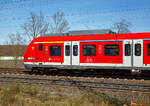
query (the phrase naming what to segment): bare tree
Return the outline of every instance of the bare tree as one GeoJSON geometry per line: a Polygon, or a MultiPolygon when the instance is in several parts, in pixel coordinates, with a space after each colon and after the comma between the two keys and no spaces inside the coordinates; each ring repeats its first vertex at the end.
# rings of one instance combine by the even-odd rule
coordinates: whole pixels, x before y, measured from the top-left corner
{"type": "Polygon", "coordinates": [[[18,32],[15,34],[10,34],[8,37],[8,41],[6,41],[6,45],[8,46],[9,50],[9,55],[11,52],[12,57],[13,55],[13,60],[11,61],[12,63],[11,64],[13,68],[16,68],[22,66],[21,63],[22,65],[23,61],[22,57],[24,54],[26,46],[26,39],[18,32]]]}
{"type": "Polygon", "coordinates": [[[69,29],[69,24],[67,20],[66,21],[65,16],[63,12],[61,12],[58,11],[52,16],[52,20],[50,24],[50,32],[54,33],[58,33],[67,32],[69,29]]]}
{"type": "Polygon", "coordinates": [[[24,23],[22,27],[25,33],[25,35],[27,35],[30,41],[39,35],[44,34],[48,31],[49,24],[47,23],[49,22],[46,22],[45,18],[42,12],[41,11],[39,16],[36,14],[32,12],[30,14],[30,19],[26,22],[24,23]]]}
{"type": "Polygon", "coordinates": [[[6,43],[8,45],[26,45],[27,42],[25,38],[18,32],[15,34],[9,34],[8,38],[8,42],[7,40],[6,43]]]}
{"type": "Polygon", "coordinates": [[[132,24],[124,19],[123,19],[119,21],[115,23],[114,22],[113,29],[115,29],[117,33],[130,33],[131,32],[129,28],[131,25],[132,24]]]}

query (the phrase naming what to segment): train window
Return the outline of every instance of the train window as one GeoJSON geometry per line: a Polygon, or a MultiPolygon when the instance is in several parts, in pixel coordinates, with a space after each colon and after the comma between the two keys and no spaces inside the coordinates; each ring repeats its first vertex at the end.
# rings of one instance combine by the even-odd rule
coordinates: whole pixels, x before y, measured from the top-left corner
{"type": "Polygon", "coordinates": [[[141,44],[135,44],[135,56],[141,56],[141,44]]]}
{"type": "Polygon", "coordinates": [[[70,56],[70,45],[66,45],[65,48],[65,56],[70,56]]]}
{"type": "Polygon", "coordinates": [[[83,52],[83,56],[96,56],[96,45],[83,45],[82,48],[83,52]]]}
{"type": "Polygon", "coordinates": [[[74,45],[73,48],[73,56],[78,56],[78,45],[74,45]]]}
{"type": "Polygon", "coordinates": [[[39,44],[39,51],[42,51],[43,49],[43,45],[41,44],[39,44]]]}
{"type": "Polygon", "coordinates": [[[104,52],[105,56],[119,56],[119,45],[117,44],[106,44],[108,45],[104,45],[104,50],[105,48],[104,52]]]}
{"type": "Polygon", "coordinates": [[[53,45],[49,47],[49,55],[52,56],[61,56],[61,46],[59,45],[53,45]]]}
{"type": "Polygon", "coordinates": [[[131,56],[131,45],[129,44],[125,44],[125,56],[131,56]]]}
{"type": "Polygon", "coordinates": [[[147,56],[150,56],[150,44],[147,44],[147,56]]]}

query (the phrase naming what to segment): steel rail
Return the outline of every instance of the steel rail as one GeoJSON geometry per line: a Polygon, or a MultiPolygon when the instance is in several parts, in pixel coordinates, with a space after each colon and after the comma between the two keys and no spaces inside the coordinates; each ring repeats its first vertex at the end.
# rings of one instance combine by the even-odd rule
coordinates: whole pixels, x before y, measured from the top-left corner
{"type": "Polygon", "coordinates": [[[81,81],[68,78],[62,79],[53,78],[51,79],[41,78],[23,77],[25,76],[20,77],[19,75],[19,77],[13,76],[0,76],[0,82],[16,82],[21,83],[36,84],[40,84],[52,86],[51,85],[68,86],[75,86],[79,88],[83,88],[100,89],[108,89],[112,90],[110,89],[119,90],[129,91],[144,92],[149,92],[150,90],[150,85],[140,84],[127,84],[113,83],[109,83],[93,81],[81,81]]]}

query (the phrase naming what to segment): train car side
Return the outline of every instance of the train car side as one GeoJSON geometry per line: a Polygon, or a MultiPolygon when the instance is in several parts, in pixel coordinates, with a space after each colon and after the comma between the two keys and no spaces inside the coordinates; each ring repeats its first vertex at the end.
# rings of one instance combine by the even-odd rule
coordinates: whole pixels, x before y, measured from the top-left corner
{"type": "Polygon", "coordinates": [[[80,70],[89,69],[120,69],[141,70],[150,70],[150,38],[150,33],[135,33],[133,34],[121,34],[93,35],[69,36],[51,37],[39,37],[33,40],[29,45],[26,51],[24,58],[24,64],[26,68],[31,68],[29,69],[38,68],[44,68],[71,69],[82,69],[80,70]]]}

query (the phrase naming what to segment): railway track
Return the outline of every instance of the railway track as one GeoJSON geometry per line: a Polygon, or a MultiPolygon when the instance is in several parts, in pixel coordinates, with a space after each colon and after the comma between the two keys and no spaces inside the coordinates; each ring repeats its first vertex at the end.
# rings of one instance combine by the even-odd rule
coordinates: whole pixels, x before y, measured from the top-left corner
{"type": "Polygon", "coordinates": [[[144,97],[143,99],[143,103],[150,103],[148,100],[148,102],[144,102],[145,99],[144,98],[148,95],[148,97],[150,101],[150,85],[146,84],[131,83],[117,82],[119,83],[115,82],[106,81],[99,79],[93,79],[93,80],[89,78],[83,79],[84,78],[66,77],[61,77],[57,76],[53,77],[53,76],[48,77],[46,76],[32,75],[26,76],[24,75],[20,76],[20,75],[18,76],[0,75],[0,83],[10,83],[14,82],[30,85],[38,85],[42,86],[43,85],[46,87],[52,87],[56,86],[64,88],[64,87],[75,88],[79,89],[80,90],[87,90],[91,91],[92,90],[107,94],[108,95],[110,95],[118,99],[122,99],[121,100],[130,102],[132,99],[133,98],[134,98],[134,102],[137,102],[138,100],[137,95],[144,97]]]}
{"type": "Polygon", "coordinates": [[[143,98],[145,95],[149,95],[150,97],[150,83],[149,79],[144,79],[139,77],[127,78],[122,76],[118,77],[106,76],[104,78],[102,74],[101,76],[99,75],[95,76],[95,75],[88,76],[88,74],[86,75],[79,75],[82,73],[71,73],[66,75],[65,73],[57,73],[56,75],[55,70],[53,73],[53,71],[49,74],[48,75],[46,74],[43,75],[39,73],[31,73],[31,72],[27,70],[23,70],[19,71],[19,70],[14,71],[8,70],[0,70],[0,83],[9,83],[16,82],[26,84],[32,85],[30,84],[37,85],[42,85],[50,87],[56,86],[65,87],[74,87],[81,90],[94,90],[98,91],[102,93],[105,93],[109,95],[112,94],[117,96],[118,94],[118,92],[128,100],[130,100],[136,95],[143,95],[143,98]]]}
{"type": "Polygon", "coordinates": [[[60,71],[50,71],[47,73],[34,72],[34,73],[29,70],[13,70],[13,72],[10,68],[9,70],[5,69],[7,70],[0,70],[0,76],[6,75],[9,76],[29,76],[33,78],[34,77],[43,77],[41,78],[46,77],[46,78],[48,77],[65,78],[70,78],[86,80],[91,81],[96,80],[102,82],[100,81],[107,82],[120,83],[126,84],[130,83],[145,84],[150,85],[150,77],[140,76],[124,75],[117,75],[109,74],[105,75],[104,73],[104,75],[90,72],[74,72],[76,73],[72,72],[73,73],[63,72],[63,73],[60,71]]]}
{"type": "Polygon", "coordinates": [[[113,89],[117,88],[113,86],[115,86],[120,87],[118,86],[122,86],[123,89],[121,90],[125,90],[125,88],[128,88],[128,90],[141,91],[141,89],[144,90],[149,90],[150,92],[150,82],[149,80],[145,80],[140,77],[136,76],[136,77],[131,76],[129,79],[122,76],[118,77],[106,76],[103,77],[103,75],[99,76],[98,74],[95,78],[94,74],[93,76],[85,77],[85,75],[83,75],[83,76],[78,73],[74,74],[74,73],[66,75],[60,73],[56,74],[57,73],[51,73],[51,75],[41,75],[38,73],[33,74],[29,71],[23,71],[25,70],[18,71],[4,70],[0,70],[0,81],[7,82],[11,82],[18,81],[22,83],[26,80],[27,82],[29,81],[31,83],[33,81],[38,84],[40,82],[42,84],[48,83],[53,84],[50,82],[56,82],[56,85],[59,82],[64,82],[66,81],[68,83],[73,84],[73,82],[77,83],[78,84],[83,84],[84,86],[85,82],[87,85],[91,85],[92,83],[92,86],[88,86],[93,88],[102,87],[101,85],[109,85],[114,87],[110,87],[107,89],[113,89]],[[142,86],[143,86],[143,88],[139,88],[142,86]],[[132,89],[133,88],[135,89],[132,89]]]}
{"type": "Polygon", "coordinates": [[[97,88],[104,89],[109,89],[127,91],[127,90],[130,91],[142,92],[146,92],[150,91],[150,85],[143,84],[139,84],[131,83],[133,84],[125,83],[127,84],[123,83],[118,83],[114,82],[114,83],[99,81],[91,81],[81,80],[80,78],[80,80],[73,78],[70,77],[66,78],[59,77],[43,78],[27,76],[0,76],[0,82],[15,82],[31,84],[42,84],[50,86],[52,85],[67,86],[74,86],[80,88],[89,88],[96,89],[94,88],[99,89],[97,88]]]}

